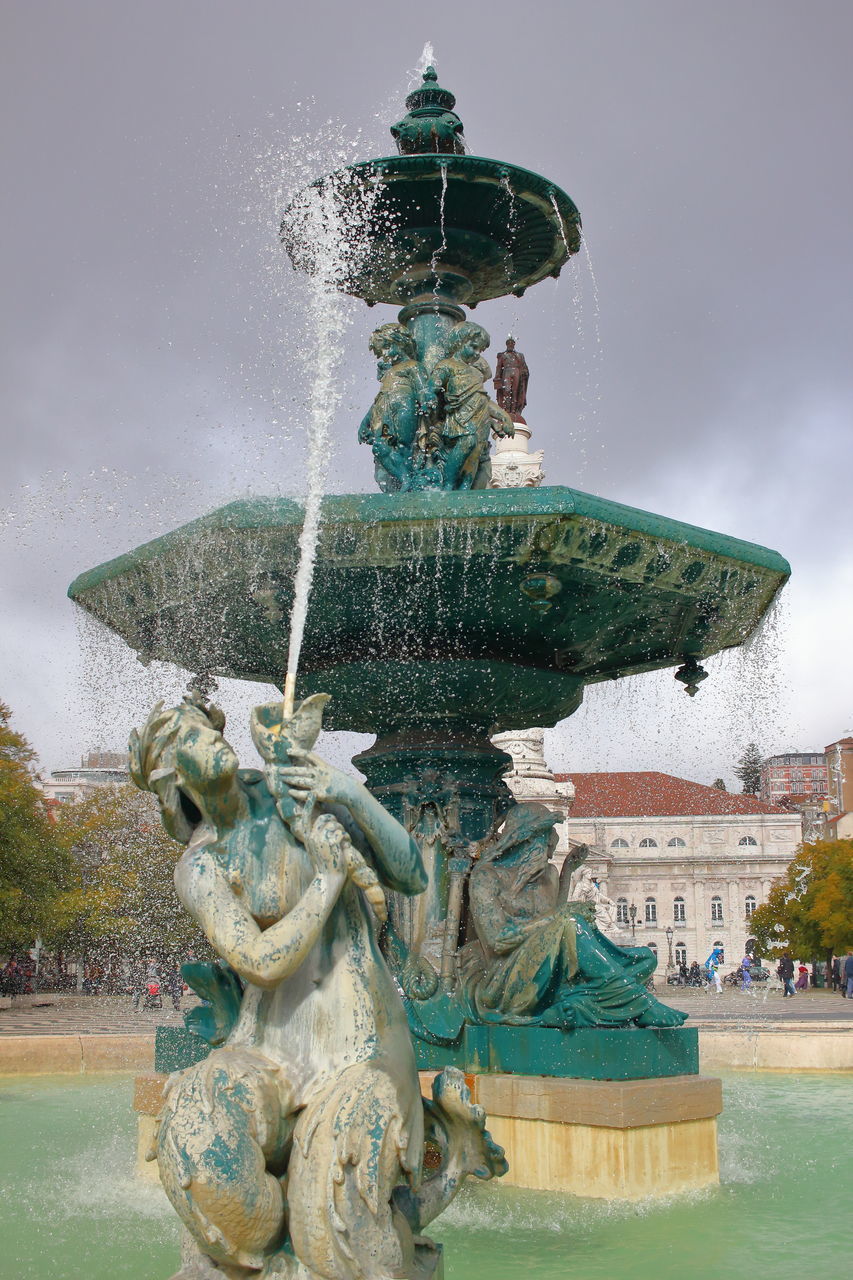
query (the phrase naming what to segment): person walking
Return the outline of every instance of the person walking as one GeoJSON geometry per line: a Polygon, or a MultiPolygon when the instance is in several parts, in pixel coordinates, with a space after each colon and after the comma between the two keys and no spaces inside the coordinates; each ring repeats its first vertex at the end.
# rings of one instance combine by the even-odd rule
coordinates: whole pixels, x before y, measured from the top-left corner
{"type": "Polygon", "coordinates": [[[853,952],[848,951],[844,964],[843,973],[846,997],[853,999],[853,952]]]}
{"type": "Polygon", "coordinates": [[[807,967],[801,963],[798,967],[798,977],[795,986],[796,991],[804,991],[808,990],[809,984],[809,977],[807,967]]]}
{"type": "Polygon", "coordinates": [[[841,965],[841,960],[839,956],[835,955],[832,959],[831,966],[831,990],[835,992],[842,988],[841,965]]]}
{"type": "Polygon", "coordinates": [[[783,997],[795,995],[793,979],[794,969],[794,963],[788,951],[785,951],[779,963],[777,973],[783,984],[783,997]]]}
{"type": "Polygon", "coordinates": [[[146,964],[144,956],[140,955],[131,965],[130,976],[130,983],[132,998],[132,1007],[134,1012],[138,1012],[146,992],[146,964]]]}
{"type": "Polygon", "coordinates": [[[176,1011],[180,1011],[183,992],[183,978],[179,966],[174,962],[170,962],[165,974],[163,985],[170,996],[172,1001],[173,1007],[176,1011]]]}
{"type": "Polygon", "coordinates": [[[752,986],[751,971],[752,957],[746,953],[741,962],[741,990],[747,990],[752,986]]]}
{"type": "Polygon", "coordinates": [[[706,961],[705,966],[709,985],[713,982],[717,994],[723,994],[722,983],[719,968],[721,961],[721,953],[719,948],[715,947],[706,961]]]}

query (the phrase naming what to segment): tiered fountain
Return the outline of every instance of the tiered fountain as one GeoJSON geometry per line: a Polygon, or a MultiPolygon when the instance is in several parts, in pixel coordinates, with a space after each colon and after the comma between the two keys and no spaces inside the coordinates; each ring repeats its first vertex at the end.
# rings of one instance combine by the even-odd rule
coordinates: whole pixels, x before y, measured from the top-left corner
{"type": "MultiPolygon", "coordinates": [[[[456,1065],[475,1075],[475,1093],[511,1158],[509,1179],[523,1185],[627,1196],[702,1184],[716,1177],[714,1130],[719,1088],[698,1078],[696,1033],[646,992],[652,953],[605,940],[548,863],[554,819],[539,806],[515,806],[502,777],[511,760],[489,741],[494,732],[557,724],[579,707],[585,684],[667,667],[694,693],[707,656],[743,643],[757,627],[790,572],[774,551],[560,486],[489,489],[489,438],[512,436],[513,418],[485,393],[487,335],[464,311],[558,274],[580,245],[580,215],[556,185],[524,169],[466,153],[454,99],[429,67],[393,133],[400,154],[352,166],[317,182],[286,212],[282,236],[296,267],[317,271],[317,257],[295,232],[312,201],[330,212],[358,210],[360,252],[339,272],[337,287],[366,301],[403,308],[372,335],[381,387],[358,432],[373,451],[380,493],[326,497],[296,686],[298,700],[329,693],[326,728],[375,733],[374,746],[356,758],[371,793],[415,838],[428,874],[427,892],[392,894],[384,949],[402,987],[421,1067],[456,1065]]],[[[123,637],[143,658],[175,663],[199,678],[222,676],[281,684],[304,510],[288,498],[238,501],[80,576],[68,591],[72,599],[123,637]]],[[[269,765],[276,751],[264,732],[297,742],[290,718],[262,708],[256,718],[256,740],[269,765]]],[[[190,842],[201,804],[189,781],[178,788],[190,842]]]]}

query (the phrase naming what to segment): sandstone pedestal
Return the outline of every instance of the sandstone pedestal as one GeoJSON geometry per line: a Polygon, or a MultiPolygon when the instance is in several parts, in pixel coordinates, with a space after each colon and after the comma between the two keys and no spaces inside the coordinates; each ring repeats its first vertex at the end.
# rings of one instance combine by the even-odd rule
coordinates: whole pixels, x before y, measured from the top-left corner
{"type": "Polygon", "coordinates": [[[505,1149],[510,1168],[503,1183],[522,1187],[562,1192],[603,1199],[633,1200],[670,1195],[718,1184],[719,1179],[717,1151],[717,1117],[723,1106],[720,1080],[692,1075],[629,1081],[586,1080],[491,1074],[475,1077],[475,1100],[487,1110],[490,1133],[505,1149]]]}

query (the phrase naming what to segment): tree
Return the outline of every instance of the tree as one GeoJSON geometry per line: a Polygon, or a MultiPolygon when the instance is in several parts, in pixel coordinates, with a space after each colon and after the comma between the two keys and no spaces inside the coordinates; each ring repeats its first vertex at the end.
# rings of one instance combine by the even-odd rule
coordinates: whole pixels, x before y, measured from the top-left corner
{"type": "Polygon", "coordinates": [[[63,807],[60,826],[63,841],[74,862],[74,883],[61,901],[58,926],[52,941],[90,957],[127,956],[134,954],[185,955],[188,950],[207,953],[204,937],[178,901],[173,880],[175,863],[184,849],[163,830],[155,798],[129,785],[93,788],[81,801],[63,807]]]}
{"type": "Polygon", "coordinates": [[[26,739],[10,727],[10,708],[0,701],[0,949],[4,952],[29,949],[39,935],[44,936],[52,930],[55,909],[70,872],[70,862],[50,818],[43,794],[38,788],[35,767],[36,755],[26,739]]]}
{"type": "Polygon", "coordinates": [[[727,788],[725,782],[723,778],[716,778],[712,784],[713,788],[727,793],[727,788]]]}
{"type": "Polygon", "coordinates": [[[750,742],[746,747],[736,766],[733,771],[735,775],[742,783],[742,793],[757,795],[760,790],[760,775],[763,758],[760,750],[756,743],[750,742]]]}
{"type": "Polygon", "coordinates": [[[853,839],[818,842],[804,845],[790,864],[784,877],[773,884],[767,899],[753,914],[750,924],[761,954],[776,958],[786,949],[798,956],[810,958],[823,955],[827,960],[853,946],[853,839]]]}

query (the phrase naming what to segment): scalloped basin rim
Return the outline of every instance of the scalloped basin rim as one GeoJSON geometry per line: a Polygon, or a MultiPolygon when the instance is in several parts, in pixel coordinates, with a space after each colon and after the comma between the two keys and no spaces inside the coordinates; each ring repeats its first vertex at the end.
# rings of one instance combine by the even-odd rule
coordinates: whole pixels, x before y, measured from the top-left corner
{"type": "MultiPolygon", "coordinates": [[[[669,542],[682,543],[789,577],[792,570],[787,560],[772,549],[563,486],[545,486],[535,489],[499,489],[470,492],[435,492],[404,494],[354,494],[330,495],[324,498],[322,518],[328,524],[434,521],[441,518],[483,520],[521,516],[581,515],[669,542]]],[[[77,576],[66,592],[72,600],[121,572],[160,555],[195,532],[223,528],[246,529],[302,524],[303,508],[298,501],[284,497],[241,498],[77,576]]]]}

